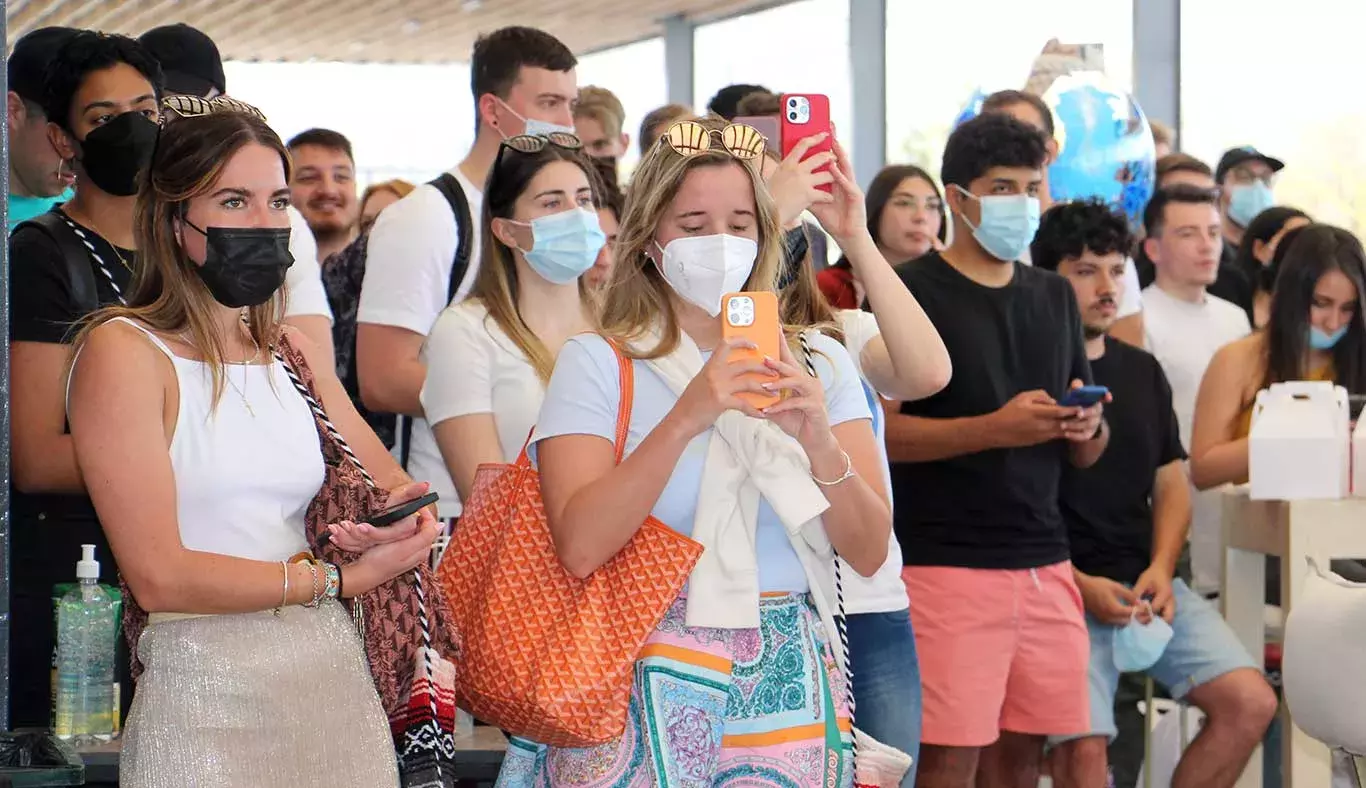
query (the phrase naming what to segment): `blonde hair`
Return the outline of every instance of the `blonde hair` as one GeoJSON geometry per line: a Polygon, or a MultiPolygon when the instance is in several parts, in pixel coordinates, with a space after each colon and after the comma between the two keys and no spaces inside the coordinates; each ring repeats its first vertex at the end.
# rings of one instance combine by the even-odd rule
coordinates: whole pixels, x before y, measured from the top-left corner
{"type": "Polygon", "coordinates": [[[360,203],[360,208],[362,212],[366,203],[378,192],[385,191],[392,193],[400,199],[404,198],[415,189],[415,185],[405,180],[399,179],[392,179],[372,184],[364,190],[360,203]]]}
{"type": "MultiPolygon", "coordinates": [[[[655,245],[657,231],[687,175],[702,167],[739,166],[749,177],[754,195],[758,236],[758,251],[753,270],[743,289],[751,291],[774,291],[782,253],[782,234],[778,224],[776,209],[759,172],[758,160],[741,161],[722,148],[713,134],[711,150],[688,156],[679,155],[664,138],[655,144],[636,167],[625,215],[621,219],[616,249],[616,260],[603,296],[600,318],[602,333],[623,343],[625,353],[634,358],[651,359],[668,355],[678,347],[681,331],[674,311],[671,288],[648,254],[655,245]],[[662,340],[652,349],[631,348],[631,344],[657,327],[662,340]]],[[[706,128],[719,131],[729,124],[715,115],[696,119],[706,128]]]]}
{"type": "Polygon", "coordinates": [[[603,128],[604,132],[610,136],[617,136],[622,133],[625,121],[625,110],[619,98],[606,88],[594,86],[585,86],[579,90],[577,103],[573,112],[574,118],[585,117],[597,121],[603,128]]]}
{"type": "MultiPolygon", "coordinates": [[[[581,151],[564,149],[548,143],[540,152],[522,153],[512,150],[504,151],[496,166],[491,170],[486,184],[480,230],[483,240],[480,264],[469,297],[485,307],[491,320],[501,329],[525,356],[542,383],[548,383],[555,363],[554,355],[527,324],[518,307],[519,278],[514,253],[492,232],[492,223],[495,218],[511,219],[517,199],[525,192],[533,178],[548,165],[556,161],[571,162],[582,170],[591,188],[595,207],[600,204],[601,187],[591,162],[581,151]]],[[[584,279],[581,275],[577,281],[581,303],[587,303],[590,298],[584,279]]]]}
{"type": "MultiPolygon", "coordinates": [[[[184,223],[188,202],[211,191],[234,155],[248,144],[260,144],[279,154],[287,184],[292,169],[289,154],[276,133],[261,119],[244,112],[216,112],[208,115],[173,118],[161,131],[148,174],[137,197],[134,228],[139,257],[125,305],[104,308],[92,314],[72,344],[71,361],[95,328],[118,316],[142,323],[161,333],[188,333],[188,341],[200,354],[211,372],[214,406],[219,402],[225,387],[226,352],[215,328],[215,314],[220,307],[196,272],[197,264],[190,259],[176,238],[180,232],[195,232],[184,223]]],[[[273,348],[280,336],[286,294],[284,285],[267,301],[246,311],[249,333],[260,348],[273,348]]]]}

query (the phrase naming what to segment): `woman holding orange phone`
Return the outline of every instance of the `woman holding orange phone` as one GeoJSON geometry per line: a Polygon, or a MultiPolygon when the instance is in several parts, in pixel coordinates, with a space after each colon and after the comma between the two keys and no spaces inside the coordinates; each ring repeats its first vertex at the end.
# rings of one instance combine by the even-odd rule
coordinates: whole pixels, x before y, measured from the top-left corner
{"type": "Polygon", "coordinates": [[[635,666],[630,713],[623,738],[588,750],[545,747],[514,740],[503,767],[500,786],[696,785],[744,778],[755,786],[850,786],[849,726],[833,620],[833,553],[838,550],[855,572],[872,573],[884,561],[891,518],[868,407],[849,356],[835,339],[809,336],[816,377],[808,374],[793,336],[782,336],[764,357],[738,358],[759,344],[742,336],[722,337],[733,305],[738,322],[777,324],[775,302],[768,300],[780,265],[782,236],[757,166],[764,140],[754,129],[710,118],[674,124],[637,167],[600,318],[604,335],[575,336],[561,350],[532,441],[550,530],[563,565],[585,578],[617,554],[649,515],[706,547],[683,592],[645,644],[635,666]],[[635,388],[624,461],[616,466],[612,447],[622,387],[614,342],[629,360],[635,388]],[[782,399],[765,407],[744,399],[750,395],[782,399]],[[753,299],[747,304],[722,302],[729,293],[753,299]]]}

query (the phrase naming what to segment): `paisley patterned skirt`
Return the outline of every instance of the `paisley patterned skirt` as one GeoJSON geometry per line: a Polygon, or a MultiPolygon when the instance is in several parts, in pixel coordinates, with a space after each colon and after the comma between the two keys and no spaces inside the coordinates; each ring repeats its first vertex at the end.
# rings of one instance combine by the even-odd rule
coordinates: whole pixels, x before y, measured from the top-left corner
{"type": "Polygon", "coordinates": [[[739,630],[685,627],[685,600],[680,596],[647,641],[636,664],[626,733],[615,742],[583,749],[553,748],[513,738],[497,784],[500,788],[848,788],[852,783],[851,738],[844,684],[817,613],[806,595],[765,595],[760,602],[760,628],[739,630]]]}

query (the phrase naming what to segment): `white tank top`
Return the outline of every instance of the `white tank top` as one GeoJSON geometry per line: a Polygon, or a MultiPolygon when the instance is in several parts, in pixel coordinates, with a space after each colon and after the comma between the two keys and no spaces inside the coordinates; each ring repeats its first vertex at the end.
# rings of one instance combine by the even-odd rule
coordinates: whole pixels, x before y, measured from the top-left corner
{"type": "Polygon", "coordinates": [[[115,318],[139,329],[173,361],[181,401],[169,450],[176,480],[178,522],[182,542],[187,549],[258,560],[279,561],[308,549],[304,514],[323,483],[325,470],[318,433],[310,409],[290,381],[282,364],[273,358],[268,365],[229,364],[225,368],[227,381],[216,409],[213,405],[213,381],[208,364],[179,357],[147,328],[123,318],[115,318]]]}

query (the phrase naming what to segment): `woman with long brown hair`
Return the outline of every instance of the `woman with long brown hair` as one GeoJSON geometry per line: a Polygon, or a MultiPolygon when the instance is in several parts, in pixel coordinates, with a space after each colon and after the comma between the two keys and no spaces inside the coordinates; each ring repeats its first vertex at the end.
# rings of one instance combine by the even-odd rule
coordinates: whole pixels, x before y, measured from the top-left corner
{"type": "Polygon", "coordinates": [[[398,785],[394,751],[385,717],[354,628],[338,600],[364,593],[425,561],[437,531],[427,511],[382,530],[342,523],[329,529],[334,544],[361,557],[344,567],[311,559],[304,517],[320,491],[326,471],[313,413],[289,375],[313,376],[324,409],[394,502],[410,499],[426,487],[411,483],[353,410],[331,367],[299,332],[282,326],[284,276],[289,266],[289,157],[279,139],[253,108],[222,98],[209,102],[168,99],[168,116],[138,200],[136,228],[141,264],[124,304],[95,314],[75,342],[67,405],[77,460],[132,597],[125,601],[148,615],[135,647],[142,667],[122,746],[121,783],[128,786],[197,786],[398,785]],[[272,352],[277,349],[301,361],[291,369],[272,352]]]}
{"type": "Polygon", "coordinates": [[[850,785],[849,725],[834,625],[833,558],[836,551],[856,573],[872,574],[885,558],[890,516],[868,409],[851,362],[839,343],[817,333],[788,334],[777,359],[741,361],[734,351],[753,344],[723,338],[719,315],[724,293],[774,290],[783,241],[774,206],[757,168],[763,142],[759,131],[708,118],[674,124],[637,166],[600,317],[602,334],[574,336],[560,351],[532,439],[549,526],[562,565],[577,577],[588,577],[620,552],[649,516],[692,538],[705,547],[682,593],[668,610],[635,661],[630,715],[623,738],[587,751],[515,743],[500,776],[504,786],[712,785],[797,786],[850,785]],[[633,405],[629,411],[623,462],[616,464],[613,444],[625,386],[615,345],[632,366],[633,405]],[[740,395],[782,393],[781,402],[760,410],[740,395]]]}
{"type": "Polygon", "coordinates": [[[548,137],[517,136],[503,142],[484,189],[483,256],[470,297],[442,312],[428,337],[424,353],[429,370],[420,399],[460,498],[468,498],[479,464],[513,462],[520,453],[536,420],[556,356],[566,339],[593,326],[592,310],[582,275],[592,267],[605,241],[596,210],[595,175],[577,137],[559,132],[548,137]]]}

